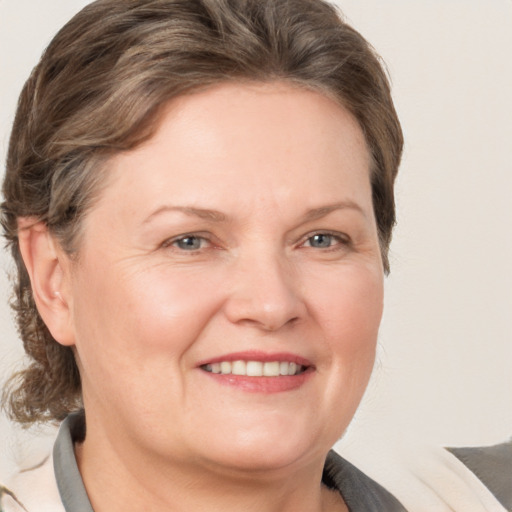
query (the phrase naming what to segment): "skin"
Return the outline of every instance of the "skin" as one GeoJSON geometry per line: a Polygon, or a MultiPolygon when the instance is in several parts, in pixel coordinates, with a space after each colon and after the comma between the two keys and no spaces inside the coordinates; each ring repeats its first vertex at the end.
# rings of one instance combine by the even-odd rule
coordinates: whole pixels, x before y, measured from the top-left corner
{"type": "Polygon", "coordinates": [[[95,511],[176,510],[224,510],[293,511],[347,510],[339,496],[318,485],[327,451],[346,429],[359,403],[372,370],[383,299],[383,271],[371,196],[368,153],[360,127],[349,113],[327,96],[283,83],[264,84],[227,84],[171,101],[153,138],[135,150],[117,155],[107,165],[108,180],[95,207],[86,215],[78,260],[70,261],[40,223],[26,230],[20,241],[40,312],[57,341],[75,348],[81,374],[88,429],[86,441],[76,449],[79,466],[95,511]],[[309,360],[308,379],[290,391],[266,392],[215,379],[198,365],[206,361],[239,351],[293,354],[309,360]]]}

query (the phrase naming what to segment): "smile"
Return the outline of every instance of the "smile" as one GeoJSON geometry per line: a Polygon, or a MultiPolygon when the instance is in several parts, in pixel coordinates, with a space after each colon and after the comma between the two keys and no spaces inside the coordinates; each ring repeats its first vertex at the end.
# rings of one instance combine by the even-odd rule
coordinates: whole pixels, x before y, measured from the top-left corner
{"type": "Polygon", "coordinates": [[[238,360],[234,361],[224,361],[202,365],[201,368],[206,371],[214,374],[231,375],[254,377],[269,377],[292,376],[298,375],[302,373],[306,370],[306,366],[298,364],[294,362],[284,361],[251,361],[238,360]]]}

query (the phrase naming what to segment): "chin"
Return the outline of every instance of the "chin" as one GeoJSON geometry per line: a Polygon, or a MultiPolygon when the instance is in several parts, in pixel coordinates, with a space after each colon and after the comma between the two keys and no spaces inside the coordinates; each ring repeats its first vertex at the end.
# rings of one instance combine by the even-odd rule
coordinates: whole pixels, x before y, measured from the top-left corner
{"type": "Polygon", "coordinates": [[[302,459],[300,451],[276,449],[269,450],[256,447],[242,447],[232,446],[230,451],[227,453],[218,454],[218,458],[213,459],[214,454],[210,454],[211,461],[218,465],[235,470],[235,472],[252,474],[261,472],[266,474],[270,473],[274,474],[282,470],[286,470],[295,464],[299,463],[302,459]]]}
{"type": "Polygon", "coordinates": [[[299,467],[310,461],[323,462],[327,453],[336,440],[336,436],[328,436],[330,439],[324,439],[315,432],[301,432],[288,427],[271,431],[240,431],[232,436],[227,436],[222,439],[213,439],[207,444],[215,448],[208,453],[210,458],[225,466],[243,471],[254,472],[263,471],[267,472],[288,469],[295,464],[299,467]]]}

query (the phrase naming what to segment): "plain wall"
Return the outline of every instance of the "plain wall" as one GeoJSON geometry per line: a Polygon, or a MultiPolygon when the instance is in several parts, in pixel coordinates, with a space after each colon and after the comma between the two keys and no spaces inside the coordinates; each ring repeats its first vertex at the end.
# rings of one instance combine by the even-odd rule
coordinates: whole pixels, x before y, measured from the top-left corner
{"type": "MultiPolygon", "coordinates": [[[[376,444],[394,433],[441,445],[480,445],[503,441],[512,434],[512,6],[511,0],[338,0],[347,18],[376,48],[387,63],[393,82],[395,100],[406,138],[405,154],[397,186],[398,223],[391,251],[392,272],[386,283],[386,305],[379,346],[379,360],[368,392],[354,422],[340,446],[356,452],[358,446],[376,444]]],[[[88,2],[76,0],[0,0],[0,158],[3,164],[18,93],[41,52],[57,29],[75,12],[88,2]]],[[[49,438],[43,430],[29,435],[0,418],[0,482],[16,463],[25,464],[35,461],[49,447],[49,438]]],[[[6,273],[11,268],[7,254],[1,254],[0,288],[4,299],[0,305],[0,381],[22,362],[22,351],[7,303],[10,292],[6,273]]]]}

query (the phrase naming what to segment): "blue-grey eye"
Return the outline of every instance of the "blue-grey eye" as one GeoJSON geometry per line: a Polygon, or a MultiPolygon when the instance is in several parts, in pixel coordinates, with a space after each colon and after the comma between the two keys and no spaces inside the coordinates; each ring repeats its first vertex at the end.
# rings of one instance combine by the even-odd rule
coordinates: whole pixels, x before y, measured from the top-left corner
{"type": "Polygon", "coordinates": [[[316,248],[328,248],[332,246],[336,242],[336,238],[334,235],[322,233],[314,235],[308,239],[309,246],[316,248]]]}
{"type": "Polygon", "coordinates": [[[173,244],[180,249],[187,251],[199,250],[202,246],[203,239],[199,237],[195,236],[187,236],[175,241],[173,244]]]}

